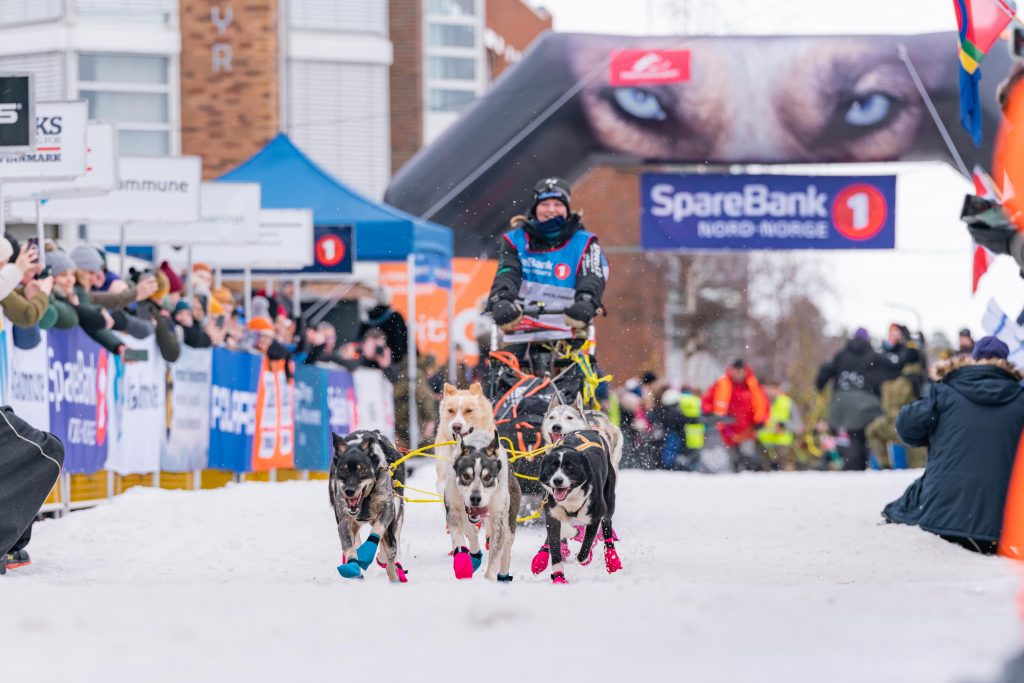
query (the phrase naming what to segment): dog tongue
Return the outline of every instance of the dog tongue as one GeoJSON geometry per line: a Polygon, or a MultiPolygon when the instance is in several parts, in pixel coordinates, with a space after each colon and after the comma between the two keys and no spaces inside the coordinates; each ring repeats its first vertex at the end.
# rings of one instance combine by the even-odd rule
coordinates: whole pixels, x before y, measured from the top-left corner
{"type": "Polygon", "coordinates": [[[569,488],[554,488],[553,492],[555,499],[560,502],[564,500],[567,496],[569,492],[569,488]]]}
{"type": "Polygon", "coordinates": [[[488,512],[488,507],[468,507],[471,516],[479,519],[487,516],[488,512]]]}

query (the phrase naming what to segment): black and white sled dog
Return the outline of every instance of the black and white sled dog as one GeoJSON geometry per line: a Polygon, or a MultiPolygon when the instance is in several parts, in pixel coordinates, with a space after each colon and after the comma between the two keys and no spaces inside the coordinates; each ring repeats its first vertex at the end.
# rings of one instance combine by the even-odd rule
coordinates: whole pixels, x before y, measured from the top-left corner
{"type": "Polygon", "coordinates": [[[586,429],[598,431],[608,444],[611,463],[617,474],[623,451],[623,436],[620,428],[611,422],[604,412],[586,409],[581,395],[577,393],[574,403],[570,404],[563,403],[557,390],[549,405],[542,424],[542,432],[545,443],[549,445],[557,441],[567,434],[586,429]]]}
{"type": "MultiPolygon", "coordinates": [[[[390,441],[377,431],[360,430],[343,437],[332,433],[334,453],[329,475],[329,498],[335,514],[344,560],[337,570],[344,578],[362,578],[361,570],[366,570],[376,557],[379,545],[390,581],[406,583],[407,579],[399,560],[399,545],[404,516],[404,499],[395,495],[389,466],[402,457],[390,441]],[[365,523],[371,527],[368,539],[357,547],[360,529],[365,523]]],[[[400,482],[405,480],[405,463],[396,468],[394,475],[400,482]]]]}
{"type": "Polygon", "coordinates": [[[490,544],[488,561],[485,575],[487,579],[507,582],[513,580],[510,571],[511,549],[514,542],[521,492],[518,481],[512,472],[505,450],[500,445],[496,431],[490,443],[483,447],[473,445],[457,437],[456,453],[445,481],[444,498],[448,527],[452,541],[454,573],[457,579],[470,579],[483,561],[479,544],[477,524],[483,521],[490,544]]]}
{"type": "Polygon", "coordinates": [[[622,568],[621,562],[615,550],[612,523],[615,506],[616,473],[611,463],[610,450],[603,436],[597,430],[582,430],[565,435],[543,458],[539,477],[541,485],[548,494],[543,506],[544,516],[552,564],[551,578],[554,583],[567,583],[564,573],[561,539],[563,526],[581,524],[586,528],[577,560],[582,564],[589,564],[595,539],[600,525],[605,544],[605,560],[607,572],[612,573],[622,568]]]}

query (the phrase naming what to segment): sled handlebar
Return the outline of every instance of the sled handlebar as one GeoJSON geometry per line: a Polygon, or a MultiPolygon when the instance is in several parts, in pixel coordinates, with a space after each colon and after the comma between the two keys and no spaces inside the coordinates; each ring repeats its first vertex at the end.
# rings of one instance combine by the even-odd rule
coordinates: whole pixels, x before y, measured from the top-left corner
{"type": "Polygon", "coordinates": [[[567,307],[561,306],[547,306],[536,302],[530,303],[517,301],[516,303],[521,307],[524,315],[534,317],[544,314],[563,314],[567,307]]]}

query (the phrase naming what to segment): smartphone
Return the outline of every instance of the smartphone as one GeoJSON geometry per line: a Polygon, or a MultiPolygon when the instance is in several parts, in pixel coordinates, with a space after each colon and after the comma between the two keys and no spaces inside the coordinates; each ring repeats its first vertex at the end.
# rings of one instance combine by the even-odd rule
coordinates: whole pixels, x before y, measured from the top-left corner
{"type": "Polygon", "coordinates": [[[127,348],[124,352],[124,362],[137,362],[148,361],[148,350],[144,349],[135,349],[127,348]]]}
{"type": "Polygon", "coordinates": [[[49,278],[52,274],[52,266],[48,265],[39,273],[34,278],[38,280],[49,278]]]}
{"type": "Polygon", "coordinates": [[[27,242],[28,248],[35,248],[37,252],[39,249],[39,241],[38,237],[28,237],[27,242]]]}

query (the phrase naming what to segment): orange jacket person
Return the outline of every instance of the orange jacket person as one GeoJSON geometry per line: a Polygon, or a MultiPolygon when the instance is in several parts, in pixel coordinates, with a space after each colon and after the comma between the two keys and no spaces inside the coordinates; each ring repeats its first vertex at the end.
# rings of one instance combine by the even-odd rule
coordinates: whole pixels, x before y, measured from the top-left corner
{"type": "Polygon", "coordinates": [[[742,359],[737,359],[727,368],[725,373],[708,390],[703,397],[702,404],[704,414],[734,418],[731,423],[720,422],[717,426],[726,446],[734,446],[755,438],[757,431],[768,419],[770,404],[766,395],[750,367],[742,359]]]}

